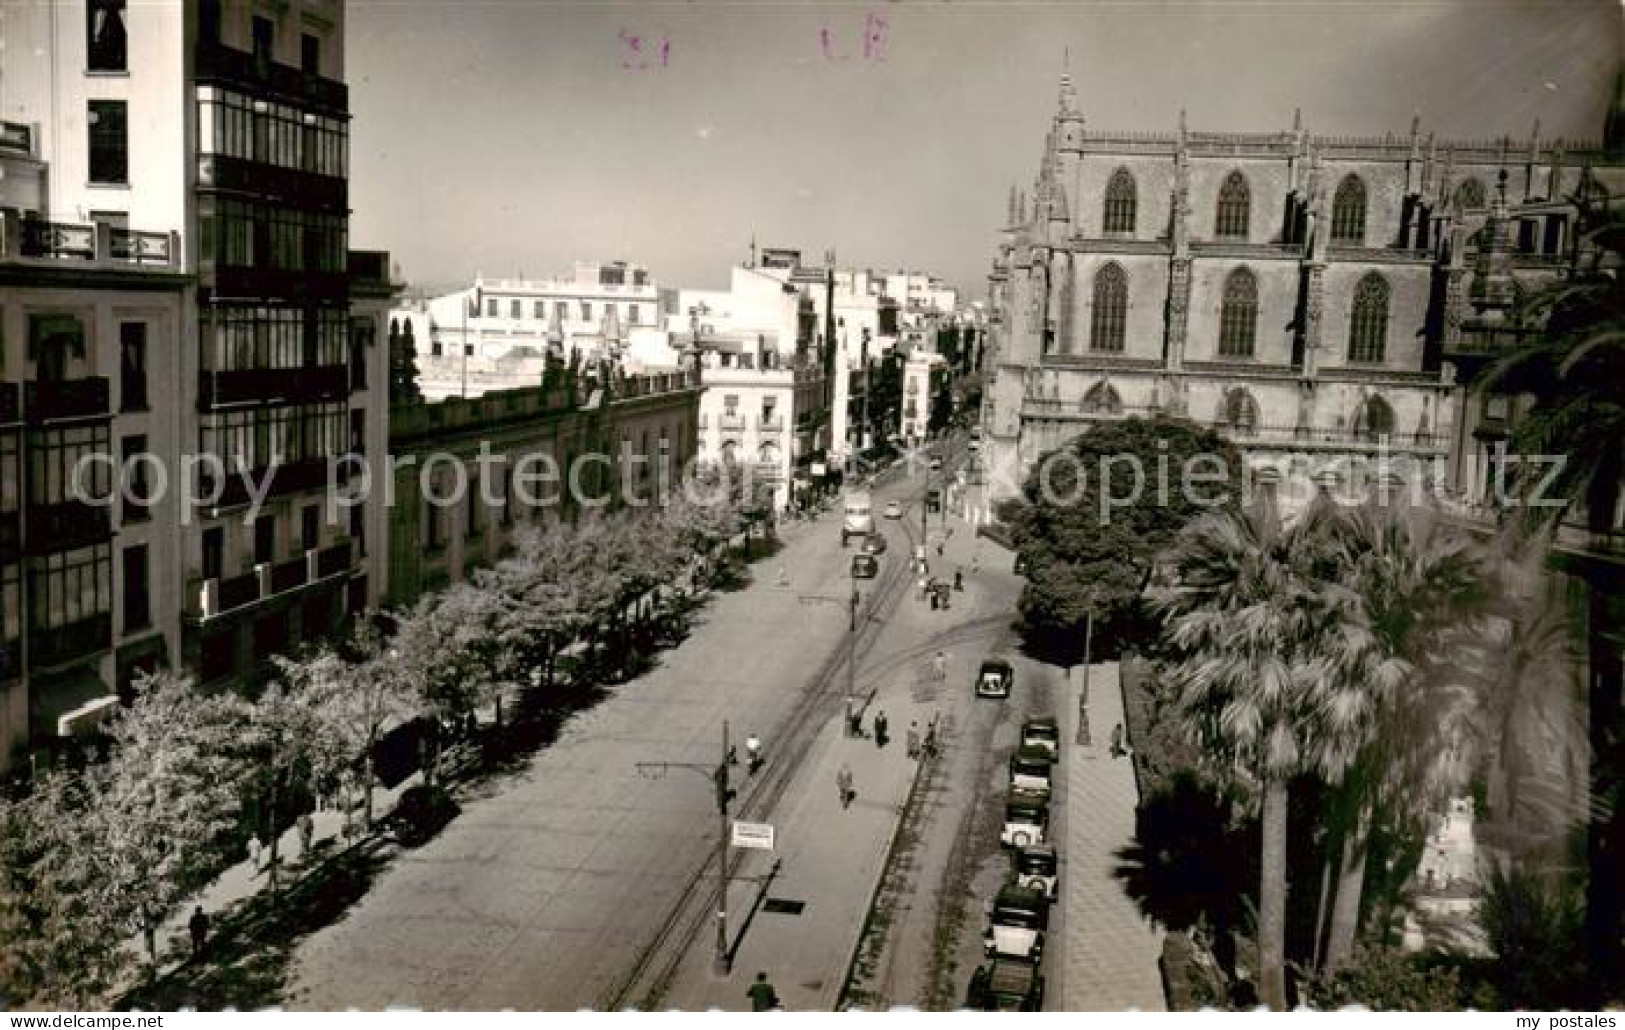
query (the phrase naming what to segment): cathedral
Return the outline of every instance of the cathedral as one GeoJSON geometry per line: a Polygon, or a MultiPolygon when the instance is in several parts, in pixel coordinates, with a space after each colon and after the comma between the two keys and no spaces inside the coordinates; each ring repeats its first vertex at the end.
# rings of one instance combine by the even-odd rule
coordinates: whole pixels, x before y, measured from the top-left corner
{"type": "Polygon", "coordinates": [[[1469,372],[1518,334],[1496,330],[1514,324],[1522,293],[1578,261],[1575,197],[1604,201],[1625,191],[1619,119],[1611,116],[1603,144],[1541,139],[1538,122],[1526,140],[1446,141],[1424,134],[1415,119],[1406,135],[1362,138],[1314,136],[1296,116],[1290,130],[1227,134],[1189,130],[1182,113],[1173,133],[1087,129],[1070,77],[1065,74],[1032,193],[1013,191],[990,278],[989,384],[982,414],[993,500],[1013,495],[1038,458],[1102,420],[1170,413],[1212,426],[1237,442],[1254,480],[1319,479],[1334,470],[1346,489],[1360,486],[1359,461],[1385,458],[1399,475],[1470,498],[1481,492],[1497,439],[1485,431],[1484,400],[1468,395],[1469,372]]]}

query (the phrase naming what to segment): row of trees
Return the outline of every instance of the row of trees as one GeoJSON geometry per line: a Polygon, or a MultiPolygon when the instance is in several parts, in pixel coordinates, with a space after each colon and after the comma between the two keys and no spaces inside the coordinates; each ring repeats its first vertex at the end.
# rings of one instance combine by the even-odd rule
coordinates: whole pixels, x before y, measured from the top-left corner
{"type": "MultiPolygon", "coordinates": [[[[137,698],[110,721],[105,757],[82,768],[47,771],[22,796],[0,799],[0,981],[8,985],[9,1001],[78,1009],[98,1007],[130,980],[139,956],[126,942],[143,938],[149,969],[160,963],[160,929],[196,892],[239,858],[249,832],[268,837],[271,886],[276,890],[278,832],[315,793],[340,797],[347,814],[359,805],[365,825],[372,824],[373,750],[389,727],[421,716],[447,727],[462,725],[482,706],[518,689],[551,689],[556,656],[579,640],[612,651],[638,613],[651,614],[650,590],[678,582],[713,541],[732,539],[743,526],[744,499],[739,489],[717,489],[715,482],[675,494],[664,508],[525,530],[508,558],[393,618],[390,631],[363,620],[346,641],[279,662],[280,675],[256,697],[204,694],[185,676],[165,672],[140,685],[137,698]]],[[[436,733],[425,773],[432,783],[444,733],[436,733]]]]}

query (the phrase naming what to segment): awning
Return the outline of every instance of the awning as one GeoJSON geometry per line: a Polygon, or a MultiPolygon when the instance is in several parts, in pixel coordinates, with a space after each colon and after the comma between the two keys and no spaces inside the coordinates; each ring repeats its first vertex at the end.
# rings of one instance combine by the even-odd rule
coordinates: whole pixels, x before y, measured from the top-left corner
{"type": "Polygon", "coordinates": [[[63,736],[75,736],[94,729],[118,703],[117,695],[110,692],[93,665],[80,665],[57,673],[36,675],[31,680],[30,721],[35,733],[63,736]]]}

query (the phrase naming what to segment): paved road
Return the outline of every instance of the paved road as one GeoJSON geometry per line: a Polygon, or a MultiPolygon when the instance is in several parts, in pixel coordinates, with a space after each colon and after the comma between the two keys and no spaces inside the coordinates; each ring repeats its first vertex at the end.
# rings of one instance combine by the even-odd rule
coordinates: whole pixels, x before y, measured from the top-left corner
{"type": "Polygon", "coordinates": [[[769,738],[846,631],[846,614],[836,606],[806,606],[797,592],[839,593],[847,581],[834,521],[828,519],[797,534],[780,556],[754,566],[756,582],[743,591],[715,596],[684,645],[661,656],[660,665],[577,718],[522,773],[488,786],[436,840],[399,858],[346,917],[301,943],[287,1003],[313,1009],[407,1005],[429,1008],[565,1010],[598,1005],[613,989],[712,848],[716,826],[710,781],[679,768],[656,780],[638,774],[636,762],[716,763],[722,722],[729,718],[736,740],[753,730],[769,738]],[[778,585],[778,565],[789,573],[790,588],[778,585]]]}

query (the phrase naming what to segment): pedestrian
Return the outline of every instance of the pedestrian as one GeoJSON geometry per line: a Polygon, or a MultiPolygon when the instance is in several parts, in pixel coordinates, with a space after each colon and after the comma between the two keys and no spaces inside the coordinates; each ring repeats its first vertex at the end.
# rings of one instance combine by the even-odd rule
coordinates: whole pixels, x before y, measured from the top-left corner
{"type": "Polygon", "coordinates": [[[947,658],[944,651],[939,650],[936,654],[933,660],[934,669],[937,680],[942,681],[946,679],[946,664],[947,658]]]}
{"type": "Polygon", "coordinates": [[[201,905],[197,905],[188,923],[192,942],[194,958],[200,958],[206,948],[210,922],[201,905]]]}
{"type": "Polygon", "coordinates": [[[954,579],[953,590],[961,592],[964,590],[963,577],[963,570],[956,570],[954,579]]]}
{"type": "Polygon", "coordinates": [[[778,571],[778,581],[780,586],[789,586],[790,582],[786,566],[780,565],[778,571]]]}
{"type": "Polygon", "coordinates": [[[779,1000],[773,987],[767,979],[766,971],[757,973],[755,981],[746,993],[752,1004],[752,1011],[757,1012],[771,1011],[779,1006],[779,1000]]]}
{"type": "Polygon", "coordinates": [[[944,552],[944,541],[939,541],[936,546],[936,551],[939,558],[943,556],[944,552]]]}
{"type": "Polygon", "coordinates": [[[920,753],[920,734],[916,722],[911,722],[906,735],[906,752],[908,757],[912,759],[918,758],[920,753]]]}
{"type": "Polygon", "coordinates": [[[924,752],[927,757],[934,757],[937,749],[937,732],[938,718],[934,714],[927,727],[924,743],[924,752]]]}
{"type": "Polygon", "coordinates": [[[883,709],[877,713],[874,722],[874,731],[877,748],[884,748],[888,742],[887,733],[887,719],[883,709]]]}
{"type": "Polygon", "coordinates": [[[843,810],[847,809],[853,799],[853,775],[848,765],[843,764],[836,777],[840,800],[843,810]]]}
{"type": "Polygon", "coordinates": [[[1129,754],[1130,750],[1125,743],[1125,733],[1123,725],[1120,721],[1115,725],[1110,738],[1111,742],[1110,749],[1113,757],[1122,757],[1129,754]]]}
{"type": "Polygon", "coordinates": [[[253,874],[257,875],[261,870],[261,860],[263,845],[257,834],[252,834],[248,842],[247,848],[253,874]]]}
{"type": "Polygon", "coordinates": [[[301,848],[301,857],[308,857],[312,847],[314,832],[314,822],[310,812],[305,812],[300,815],[296,822],[301,848]]]}

